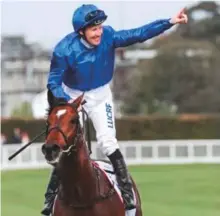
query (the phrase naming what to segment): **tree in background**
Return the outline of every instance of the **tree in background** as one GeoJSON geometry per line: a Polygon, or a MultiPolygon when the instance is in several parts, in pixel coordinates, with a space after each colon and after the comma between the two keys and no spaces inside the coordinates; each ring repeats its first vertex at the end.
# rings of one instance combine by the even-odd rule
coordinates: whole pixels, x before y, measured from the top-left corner
{"type": "Polygon", "coordinates": [[[164,40],[159,37],[152,46],[158,53],[156,57],[150,61],[139,61],[138,68],[141,72],[141,77],[136,80],[136,86],[131,87],[131,91],[124,100],[124,104],[123,109],[126,114],[136,114],[140,113],[145,114],[159,113],[166,114],[172,114],[176,112],[181,113],[213,113],[220,112],[220,48],[220,6],[215,2],[202,2],[188,9],[189,24],[179,26],[169,35],[164,40]]]}
{"type": "Polygon", "coordinates": [[[24,102],[18,107],[14,108],[12,112],[11,117],[27,118],[33,118],[32,108],[30,103],[28,102],[24,102]]]}

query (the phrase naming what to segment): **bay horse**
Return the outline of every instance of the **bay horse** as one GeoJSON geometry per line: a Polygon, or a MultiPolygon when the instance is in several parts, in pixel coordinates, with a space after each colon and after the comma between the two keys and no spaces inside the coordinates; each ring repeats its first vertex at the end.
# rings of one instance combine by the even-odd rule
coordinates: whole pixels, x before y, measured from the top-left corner
{"type": "MultiPolygon", "coordinates": [[[[52,216],[123,216],[127,215],[125,211],[122,199],[110,182],[107,176],[97,165],[96,161],[91,159],[79,119],[79,109],[83,101],[83,95],[82,95],[70,104],[61,99],[53,98],[48,99],[49,107],[47,121],[47,133],[45,143],[42,147],[42,150],[46,160],[50,164],[55,165],[59,176],[60,185],[54,203],[52,216]]],[[[136,200],[136,213],[132,216],[142,216],[141,203],[139,194],[136,186],[133,180],[133,188],[136,200]]]]}

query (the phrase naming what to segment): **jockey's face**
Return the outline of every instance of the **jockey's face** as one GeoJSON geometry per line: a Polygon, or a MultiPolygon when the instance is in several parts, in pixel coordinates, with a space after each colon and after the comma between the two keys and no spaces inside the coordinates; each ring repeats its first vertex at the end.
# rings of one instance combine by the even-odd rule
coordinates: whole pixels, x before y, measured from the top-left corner
{"type": "Polygon", "coordinates": [[[101,41],[101,37],[103,33],[103,28],[101,24],[100,25],[92,26],[87,27],[83,33],[81,32],[82,35],[84,32],[84,35],[88,43],[94,46],[95,46],[99,45],[101,41]]]}

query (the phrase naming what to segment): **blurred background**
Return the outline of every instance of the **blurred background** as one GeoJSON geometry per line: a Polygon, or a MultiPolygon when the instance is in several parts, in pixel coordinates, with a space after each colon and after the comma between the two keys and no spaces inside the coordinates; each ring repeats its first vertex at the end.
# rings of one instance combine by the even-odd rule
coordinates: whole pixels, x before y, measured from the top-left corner
{"type": "MultiPolygon", "coordinates": [[[[111,84],[114,96],[116,117],[117,137],[123,153],[141,193],[144,215],[165,216],[177,215],[182,216],[220,216],[220,165],[220,114],[220,1],[128,1],[95,1],[84,2],[95,4],[106,12],[108,18],[105,24],[110,25],[117,30],[135,28],[161,18],[169,18],[176,14],[181,8],[186,7],[189,20],[187,25],[178,25],[151,40],[116,50],[115,74],[111,84]]],[[[46,92],[46,86],[52,52],[59,40],[72,31],[71,20],[73,11],[83,3],[79,1],[20,1],[2,1],[1,6],[1,144],[2,216],[11,216],[15,211],[22,215],[39,216],[44,200],[44,194],[50,170],[44,159],[40,149],[45,137],[41,138],[12,161],[7,160],[8,156],[14,152],[21,146],[29,141],[45,128],[45,116],[47,107],[46,92]]],[[[104,155],[96,148],[93,130],[93,157],[103,159],[104,155]]]]}

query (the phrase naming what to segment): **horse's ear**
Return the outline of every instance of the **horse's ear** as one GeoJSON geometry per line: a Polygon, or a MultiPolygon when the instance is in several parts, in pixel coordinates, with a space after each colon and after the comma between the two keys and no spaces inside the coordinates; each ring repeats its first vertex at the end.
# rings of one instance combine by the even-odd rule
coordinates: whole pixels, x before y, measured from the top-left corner
{"type": "Polygon", "coordinates": [[[49,107],[53,107],[55,104],[55,98],[52,93],[51,90],[48,90],[47,94],[47,98],[49,106],[49,107]]]}
{"type": "Polygon", "coordinates": [[[84,103],[83,99],[84,95],[84,93],[81,95],[73,101],[73,104],[76,105],[77,108],[82,104],[84,103]]]}
{"type": "Polygon", "coordinates": [[[62,105],[67,103],[65,99],[63,98],[59,98],[55,97],[51,91],[52,90],[48,90],[47,97],[48,103],[50,108],[54,107],[55,106],[62,105]]]}

